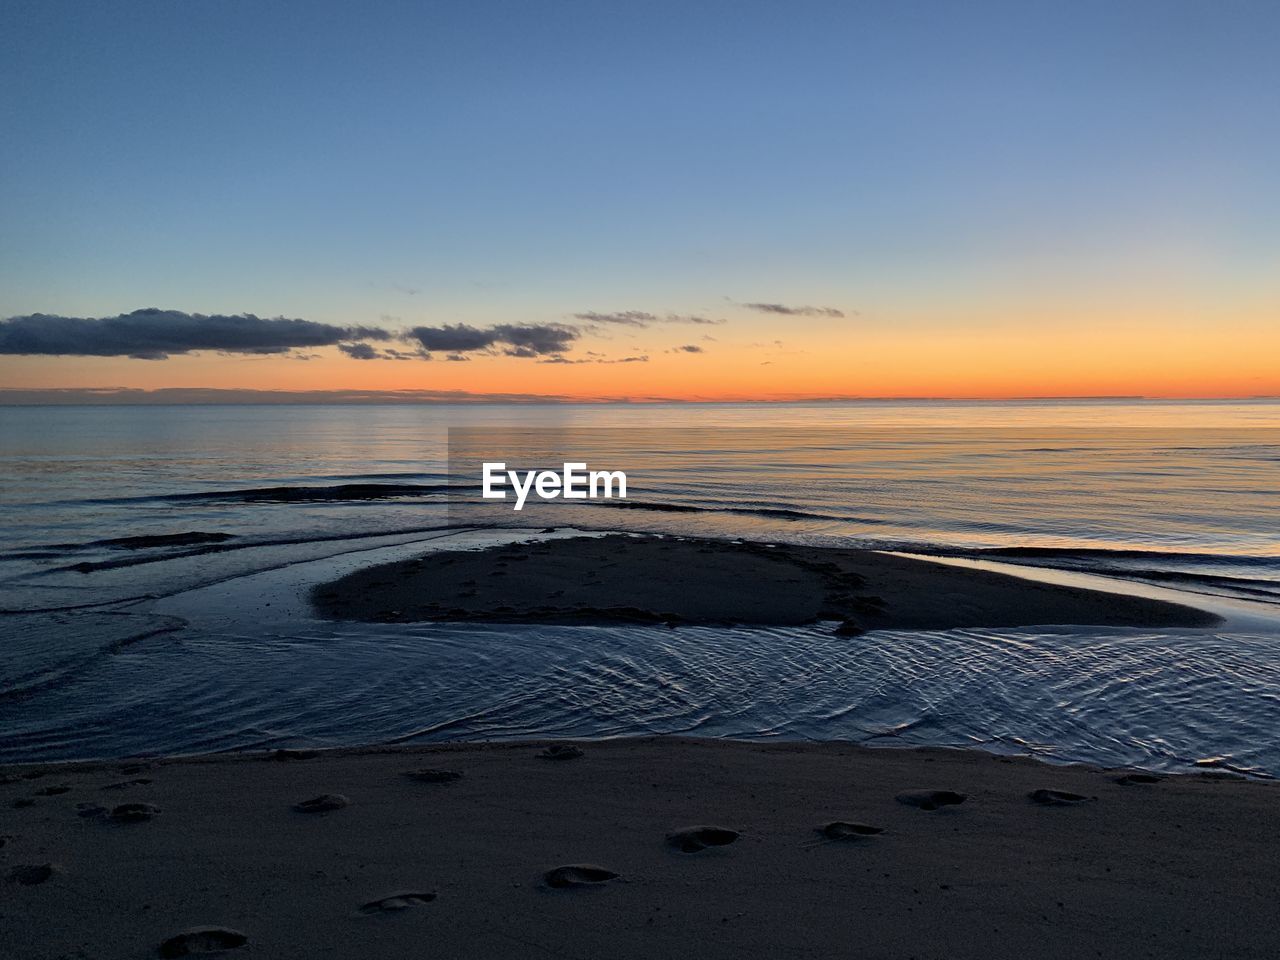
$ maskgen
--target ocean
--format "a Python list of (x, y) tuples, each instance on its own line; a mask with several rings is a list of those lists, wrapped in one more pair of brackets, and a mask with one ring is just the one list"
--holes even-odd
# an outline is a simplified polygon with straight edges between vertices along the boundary
[[(1166, 770), (1212, 767), (1260, 777), (1280, 774), (1280, 497), (1280, 402), (1093, 401), (640, 405), (297, 405), (0, 407), (0, 762), (432, 740), (671, 733), (744, 738), (844, 739), (881, 745), (946, 745)], [(1036, 630), (882, 631), (851, 639), (831, 635), (829, 624), (787, 629), (340, 624), (315, 619), (303, 599), (307, 586), (360, 565), (429, 549), (575, 531), (623, 530), (876, 548), (948, 558), (1113, 589), (1140, 590), (1208, 605), (1228, 618), (1216, 629), (1149, 631), (1045, 626)], [(459, 446), (481, 442), (515, 459), (557, 452), (629, 474), (628, 501), (541, 505), (527, 512), (463, 509), (476, 477), (459, 476)]]

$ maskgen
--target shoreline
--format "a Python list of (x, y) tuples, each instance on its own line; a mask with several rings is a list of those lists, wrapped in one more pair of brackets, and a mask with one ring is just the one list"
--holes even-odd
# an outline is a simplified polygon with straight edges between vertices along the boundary
[[(769, 743), (666, 737), (591, 741), (528, 741), (16, 766), (0, 769), (5, 901), (0, 949), (21, 960), (85, 953), (98, 958), (155, 957), (162, 941), (193, 927), (220, 927), (248, 938), (227, 956), (392, 958), (430, 947), (433, 956), (681, 957), (692, 939), (705, 957), (825, 956), (999, 958), (1139, 955), (1269, 957), (1280, 951), (1271, 893), (1280, 883), (1280, 834), (1274, 785), (1218, 775), (1163, 776), (1122, 783), (1123, 771), (940, 748), (885, 749), (846, 743)], [(579, 864), (597, 865), (617, 878), (565, 888), (547, 880), (550, 870)], [(539, 755), (550, 744), (580, 748), (582, 756), (543, 760)], [(326, 795), (343, 797), (320, 812), (300, 812), (294, 805)], [(934, 790), (964, 795), (964, 802), (931, 805)], [(126, 803), (141, 811), (135, 820), (111, 818)], [(688, 833), (695, 826), (737, 833), (728, 844), (722, 834)]]

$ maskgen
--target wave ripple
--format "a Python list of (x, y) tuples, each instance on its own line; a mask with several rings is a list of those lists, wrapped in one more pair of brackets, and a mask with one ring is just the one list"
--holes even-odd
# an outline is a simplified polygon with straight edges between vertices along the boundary
[(485, 627), (470, 625), (316, 625), (296, 636), (251, 636), (193, 631), (139, 640), (39, 691), (39, 710), (17, 710), (14, 702), (0, 699), (0, 723), (15, 732), (0, 748), (0, 761), (318, 745), (564, 736), (597, 737), (644, 734), (683, 734), (737, 738), (844, 739), (871, 744), (969, 746), (1048, 759), (1187, 771), (1207, 762), (1259, 776), (1280, 775), (1280, 747), (1271, 735), (1280, 725), (1280, 651), (1274, 637), (1236, 633), (1111, 631), (1003, 631), (879, 632), (850, 640), (816, 628)]

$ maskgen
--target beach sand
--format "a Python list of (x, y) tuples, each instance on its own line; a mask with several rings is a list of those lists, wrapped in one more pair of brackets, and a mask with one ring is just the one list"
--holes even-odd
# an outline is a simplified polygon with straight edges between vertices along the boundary
[[(1272, 957), (1280, 955), (1275, 896), (1280, 887), (1280, 795), (1272, 784), (1213, 776), (1123, 778), (1122, 773), (938, 749), (876, 750), (840, 743), (769, 743), (651, 738), (587, 742), (471, 744), (12, 767), (0, 771), (0, 955), (6, 958), (135, 958), (206, 953), (277, 958), (779, 958)], [(315, 589), (312, 602), (327, 617), (376, 621), (462, 620), (564, 623), (791, 624), (836, 620), (843, 630), (1047, 624), (1209, 625), (1211, 614), (1154, 600), (1074, 589), (866, 551), (613, 535), (444, 552), (363, 570)]]
[[(1273, 784), (1194, 775), (1122, 785), (1118, 773), (946, 750), (875, 750), (844, 744), (754, 743), (668, 738), (581, 743), (582, 756), (543, 759), (544, 744), (513, 743), (404, 749), (7, 768), (0, 786), (0, 954), (7, 958), (136, 958), (180, 954), (180, 944), (233, 947), (227, 955), (278, 958), (913, 958), (1268, 958), (1280, 956), (1276, 895), (1280, 887), (1280, 795)], [(294, 805), (334, 794), (310, 813)], [(183, 930), (223, 930), (173, 942)], [(951, 791), (965, 801), (931, 808)]]
[(934, 629), (1062, 624), (1151, 627), (1213, 625), (1219, 618), (1205, 612), (1153, 599), (1040, 583), (1012, 576), (864, 550), (652, 536), (614, 535), (510, 544), (481, 550), (433, 552), (417, 558), (363, 569), (315, 589), (311, 598), (320, 613), (328, 618), (382, 622), (443, 621), (530, 622), (566, 624), (630, 623), (791, 625), (827, 620), (839, 622), (849, 634), (874, 629)]

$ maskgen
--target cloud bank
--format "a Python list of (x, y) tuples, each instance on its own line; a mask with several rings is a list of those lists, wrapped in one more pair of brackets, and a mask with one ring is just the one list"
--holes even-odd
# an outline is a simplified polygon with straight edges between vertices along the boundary
[[(416, 327), (397, 333), (378, 327), (338, 325), (299, 319), (262, 318), (252, 314), (210, 315), (155, 308), (147, 308), (111, 317), (86, 318), (37, 313), (0, 320), (0, 355), (124, 357), (155, 360), (201, 351), (254, 355), (283, 354), (294, 350), (333, 346), (349, 358), (365, 361), (431, 359), (430, 351), (440, 351), (451, 361), (470, 360), (470, 354), (479, 353), (535, 358), (561, 354), (581, 335), (576, 328), (558, 324), (501, 324), (484, 329), (462, 324)], [(388, 345), (392, 341), (407, 343), (412, 349), (401, 350)]]
[[(645, 353), (611, 358), (588, 350), (585, 358), (565, 358), (565, 354), (582, 336), (582, 328), (563, 324), (499, 324), (485, 328), (462, 323), (414, 327), (400, 331), (357, 325), (348, 326), (297, 319), (262, 318), (252, 314), (212, 315), (148, 308), (110, 317), (90, 318), (34, 314), (0, 320), (0, 355), (126, 357), (153, 360), (202, 351), (249, 355), (287, 354), (302, 360), (319, 356), (309, 350), (332, 346), (343, 355), (357, 361), (432, 360), (433, 353), (455, 363), (481, 356), (505, 356), (534, 359), (546, 363), (644, 363), (650, 359)], [(574, 315), (589, 322), (641, 327), (654, 323), (719, 324), (726, 321), (674, 314), (662, 316), (640, 311), (624, 311), (612, 314), (588, 313)], [(667, 352), (702, 353), (703, 348), (689, 343)]]
[(393, 334), (377, 327), (343, 326), (298, 319), (261, 318), (252, 314), (228, 315), (206, 315), (154, 308), (146, 308), (112, 317), (86, 318), (39, 314), (12, 317), (0, 322), (0, 354), (19, 355), (126, 357), (155, 360), (198, 351), (215, 351), (246, 354), (278, 354), (295, 349), (337, 345), (343, 341), (389, 340)]

